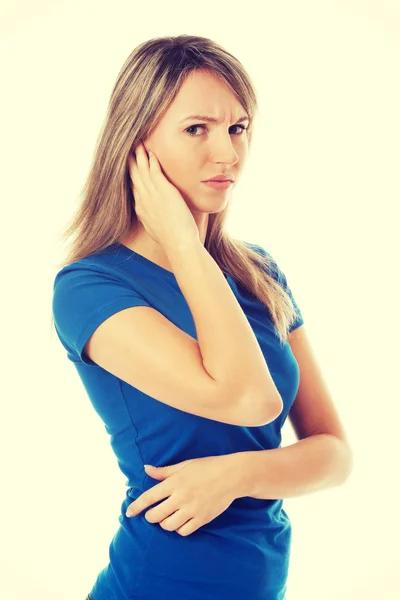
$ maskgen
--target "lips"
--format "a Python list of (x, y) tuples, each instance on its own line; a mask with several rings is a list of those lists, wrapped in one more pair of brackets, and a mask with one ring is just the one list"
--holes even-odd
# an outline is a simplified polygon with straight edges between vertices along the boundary
[(229, 178), (221, 176), (218, 176), (211, 179), (207, 180), (204, 181), (222, 181), (220, 182), (227, 181), (233, 181), (233, 179), (228, 177)]

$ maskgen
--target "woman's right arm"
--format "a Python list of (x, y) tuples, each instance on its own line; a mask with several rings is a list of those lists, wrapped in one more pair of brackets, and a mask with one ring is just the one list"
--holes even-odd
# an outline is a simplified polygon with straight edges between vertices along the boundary
[(237, 300), (218, 265), (198, 239), (183, 241), (175, 240), (173, 244), (163, 244), (177, 281), (191, 311), (196, 326), (197, 340), (173, 324), (158, 311), (148, 306), (134, 306), (117, 312), (101, 323), (85, 344), (84, 351), (95, 363), (153, 398), (183, 411), (225, 423), (243, 426), (261, 426), (273, 421), (282, 411), (282, 401), (273, 381), (257, 340)]
[(231, 401), (244, 399), (243, 414), (246, 421), (254, 420), (259, 424), (265, 424), (275, 419), (281, 412), (283, 405), (281, 397), (275, 385), (256, 337), (247, 318), (219, 267), (200, 240), (194, 239), (179, 242), (175, 239), (170, 243), (163, 242), (163, 248), (167, 255), (180, 288), (189, 306), (195, 323), (198, 342), (204, 368), (210, 377), (220, 384), (224, 389), (231, 389)]

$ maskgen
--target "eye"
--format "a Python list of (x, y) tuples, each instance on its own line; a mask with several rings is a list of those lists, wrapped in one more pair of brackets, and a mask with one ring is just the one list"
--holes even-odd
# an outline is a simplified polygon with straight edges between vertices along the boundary
[[(203, 124), (197, 124), (189, 127), (184, 131), (186, 131), (193, 137), (199, 137), (194, 134), (189, 132), (189, 130), (194, 128), (196, 129), (200, 127), (204, 129), (204, 128), (207, 129), (207, 126)], [(238, 124), (231, 126), (240, 128), (241, 132), (239, 133), (234, 134), (236, 135), (242, 135), (243, 131), (247, 130), (247, 127)]]

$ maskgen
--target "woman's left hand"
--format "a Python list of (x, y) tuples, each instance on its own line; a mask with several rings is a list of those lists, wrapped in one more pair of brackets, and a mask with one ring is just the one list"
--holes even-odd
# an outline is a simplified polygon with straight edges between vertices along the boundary
[(224, 512), (235, 499), (240, 496), (240, 471), (238, 463), (239, 452), (226, 455), (205, 457), (187, 460), (177, 464), (163, 467), (144, 467), (149, 477), (163, 481), (142, 494), (134, 502), (130, 504), (126, 512), (126, 516), (135, 516), (149, 506), (166, 498), (163, 502), (145, 513), (146, 520), (152, 523), (160, 523), (161, 527), (169, 531), (175, 531), (183, 536), (189, 535)]

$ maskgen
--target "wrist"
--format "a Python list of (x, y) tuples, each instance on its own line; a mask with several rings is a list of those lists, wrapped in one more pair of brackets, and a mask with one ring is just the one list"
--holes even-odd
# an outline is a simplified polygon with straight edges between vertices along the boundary
[(231, 478), (235, 498), (245, 497), (251, 495), (251, 482), (252, 473), (251, 464), (253, 464), (255, 452), (249, 451), (234, 453), (227, 456), (231, 457), (231, 462), (229, 470), (229, 475)]
[(201, 244), (200, 239), (192, 235), (185, 236), (185, 235), (173, 237), (172, 239), (170, 235), (168, 239), (160, 243), (164, 251), (168, 255), (173, 254), (185, 252), (189, 248)]

